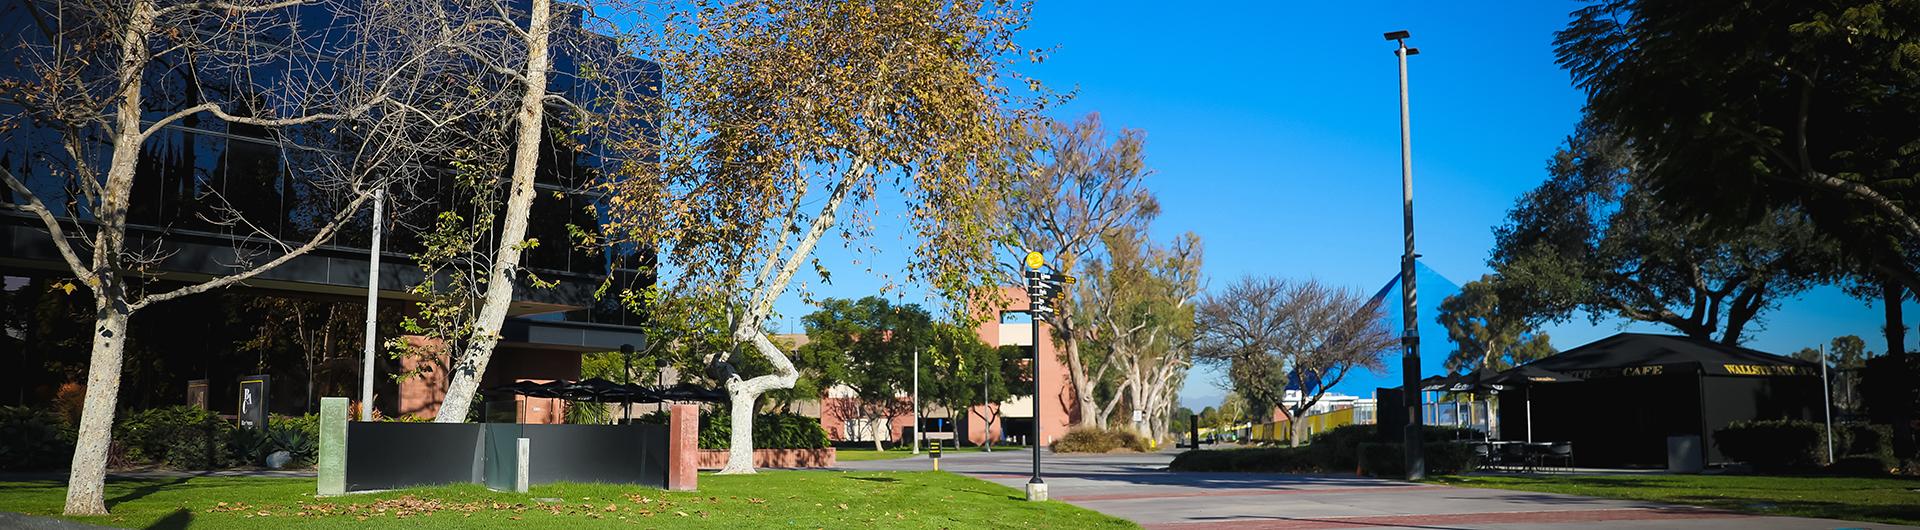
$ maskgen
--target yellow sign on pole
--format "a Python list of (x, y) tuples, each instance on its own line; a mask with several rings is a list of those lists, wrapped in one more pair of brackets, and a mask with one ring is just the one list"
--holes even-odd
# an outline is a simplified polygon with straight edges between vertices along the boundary
[(1034, 251), (1030, 251), (1025, 257), (1024, 263), (1029, 269), (1038, 270), (1042, 268), (1045, 264), (1045, 258), (1040, 252)]

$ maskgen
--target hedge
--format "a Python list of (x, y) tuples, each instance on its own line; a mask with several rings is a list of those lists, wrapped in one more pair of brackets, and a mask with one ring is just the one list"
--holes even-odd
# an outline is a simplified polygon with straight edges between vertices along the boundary
[(1070, 430), (1066, 435), (1055, 441), (1048, 447), (1053, 451), (1059, 453), (1105, 453), (1123, 449), (1138, 452), (1146, 452), (1151, 450), (1147, 439), (1128, 429), (1109, 429), (1094, 427), (1083, 427)]
[(1825, 459), (1824, 425), (1800, 420), (1755, 420), (1751, 421), (1737, 421), (1715, 431), (1715, 444), (1728, 459), (1749, 464), (1756, 470), (1771, 472), (1812, 469)]
[[(1216, 450), (1191, 450), (1178, 455), (1168, 468), (1177, 471), (1233, 471), (1301, 473), (1339, 473), (1352, 472), (1362, 467), (1360, 449), (1362, 445), (1376, 443), (1378, 430), (1375, 425), (1345, 425), (1314, 435), (1309, 444), (1299, 447), (1280, 447)], [(1459, 438), (1479, 439), (1482, 435), (1478, 431), (1453, 427), (1424, 426), (1423, 433), (1429, 447), (1445, 445), (1449, 452), (1465, 445), (1447, 441)], [(1429, 456), (1429, 472), (1439, 473), (1433, 463), (1435, 457)], [(1457, 470), (1472, 469), (1469, 465), (1450, 469)], [(1468, 446), (1464, 451), (1471, 458), (1472, 450)], [(1446, 457), (1459, 456), (1450, 452)]]
[(70, 461), (74, 445), (75, 431), (59, 414), (48, 410), (26, 407), (8, 406), (0, 408), (0, 470), (14, 471), (25, 470), (59, 469)]
[(1890, 427), (1885, 425), (1847, 424), (1835, 425), (1832, 433), (1835, 463), (1822, 469), (1820, 464), (1827, 459), (1826, 432), (1823, 423), (1797, 420), (1737, 421), (1724, 428), (1715, 431), (1716, 444), (1728, 459), (1748, 464), (1759, 472), (1805, 472), (1822, 471), (1847, 475), (1883, 474), (1899, 465), (1892, 448)]
[[(1424, 458), (1427, 475), (1454, 474), (1475, 469), (1478, 464), (1478, 455), (1472, 445), (1447, 441), (1424, 442)], [(1404, 443), (1363, 443), (1358, 447), (1360, 474), (1378, 477), (1403, 477), (1406, 473)]]
[[(818, 418), (789, 413), (757, 414), (754, 420), (754, 445), (756, 449), (816, 449), (829, 447), (829, 440)], [(714, 450), (730, 448), (731, 427), (730, 418), (724, 409), (711, 414), (701, 413), (698, 439), (700, 448)], [(665, 425), (669, 423), (670, 415), (667, 411), (656, 411), (634, 418), (635, 422)]]

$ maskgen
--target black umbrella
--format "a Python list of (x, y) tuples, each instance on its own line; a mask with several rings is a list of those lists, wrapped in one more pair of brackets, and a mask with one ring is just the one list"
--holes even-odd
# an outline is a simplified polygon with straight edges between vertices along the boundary
[(1525, 413), (1527, 424), (1527, 442), (1533, 442), (1530, 388), (1536, 384), (1542, 384), (1581, 381), (1580, 378), (1544, 369), (1531, 365), (1523, 365), (1500, 373), (1487, 379), (1487, 383), (1503, 389), (1518, 386), (1523, 390), (1523, 399), (1525, 403)]
[(522, 380), (509, 384), (493, 388), (488, 392), (515, 394), (539, 398), (554, 398), (561, 397), (559, 390), (566, 384), (562, 382), (540, 383), (526, 380)]
[(1460, 376), (1458, 375), (1435, 375), (1420, 380), (1420, 389), (1425, 392), (1445, 391), (1451, 388)]
[(726, 390), (704, 388), (692, 383), (682, 383), (660, 390), (656, 393), (662, 400), (679, 401), (725, 402), (729, 399)]

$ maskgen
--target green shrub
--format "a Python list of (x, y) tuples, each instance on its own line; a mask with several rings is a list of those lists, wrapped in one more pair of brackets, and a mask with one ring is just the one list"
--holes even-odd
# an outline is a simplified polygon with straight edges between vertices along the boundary
[(1309, 447), (1272, 447), (1218, 450), (1192, 450), (1181, 453), (1169, 465), (1169, 469), (1176, 471), (1233, 472), (1321, 473), (1341, 470), (1327, 467), (1324, 461)]
[(71, 458), (74, 445), (74, 429), (58, 414), (49, 410), (10, 406), (0, 408), (0, 470), (56, 469), (66, 464)]
[(289, 455), (288, 467), (309, 467), (317, 457), (318, 429), (318, 415), (307, 415), (299, 417), (270, 416), (266, 430), (235, 428), (229, 434), (227, 440), (227, 457), (230, 464), (257, 466), (265, 465), (268, 457), (277, 451), (286, 451)]
[(1139, 452), (1146, 452), (1150, 450), (1147, 439), (1130, 430), (1124, 429), (1108, 429), (1093, 427), (1073, 428), (1065, 435), (1051, 444), (1050, 449), (1058, 453), (1105, 453), (1121, 449)]
[[(790, 413), (758, 414), (754, 421), (754, 444), (757, 449), (817, 449), (831, 446), (818, 418)], [(729, 448), (731, 432), (730, 417), (724, 408), (711, 413), (705, 412), (701, 414), (698, 438), (700, 449), (720, 450)], [(666, 425), (670, 423), (670, 413), (666, 411), (656, 411), (634, 417), (634, 423)]]
[(1895, 454), (1892, 441), (1891, 425), (1873, 425), (1857, 423), (1838, 425), (1835, 430), (1837, 454), (1844, 459), (1853, 458), (1873, 459), (1878, 461), (1881, 472), (1898, 467), (1899, 461)]
[(1358, 462), (1357, 450), (1361, 443), (1376, 441), (1377, 430), (1376, 426), (1355, 424), (1342, 426), (1317, 434), (1310, 438), (1307, 448), (1319, 467), (1335, 471), (1343, 470), (1348, 471), (1355, 469)]
[(159, 464), (182, 469), (210, 469), (224, 466), (230, 455), (229, 443), (232, 427), (211, 411), (183, 405), (131, 412), (116, 425), (114, 438), (123, 442), (127, 457), (133, 462)]
[[(1432, 475), (1447, 475), (1472, 470), (1478, 466), (1478, 456), (1472, 445), (1447, 441), (1436, 441), (1423, 444), (1427, 474)], [(1358, 445), (1358, 455), (1360, 472), (1365, 475), (1379, 477), (1402, 477), (1406, 475), (1404, 443), (1379, 443), (1369, 442)]]
[(1761, 471), (1779, 471), (1812, 468), (1824, 459), (1824, 428), (1821, 424), (1798, 420), (1758, 420), (1754, 421), (1737, 421), (1715, 431), (1715, 444), (1728, 459), (1746, 463)]
[(1826, 472), (1834, 474), (1850, 476), (1877, 476), (1889, 474), (1897, 464), (1893, 464), (1876, 457), (1855, 455), (1840, 458), (1826, 468)]

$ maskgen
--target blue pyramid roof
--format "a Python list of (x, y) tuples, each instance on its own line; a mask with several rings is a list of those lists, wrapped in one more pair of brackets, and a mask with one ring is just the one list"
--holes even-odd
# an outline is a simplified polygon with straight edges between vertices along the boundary
[[(1416, 305), (1422, 377), (1444, 374), (1445, 358), (1456, 348), (1437, 318), (1439, 306), (1444, 299), (1460, 292), (1460, 286), (1417, 260), (1415, 270)], [(1349, 372), (1340, 383), (1330, 389), (1334, 392), (1371, 398), (1377, 388), (1399, 387), (1402, 382), (1401, 351), (1397, 346), (1394, 351), (1385, 356), (1385, 367), (1381, 372), (1359, 369)], [(1398, 337), (1404, 333), (1404, 322), (1399, 282), (1400, 274), (1396, 271), (1376, 293), (1393, 333)]]

